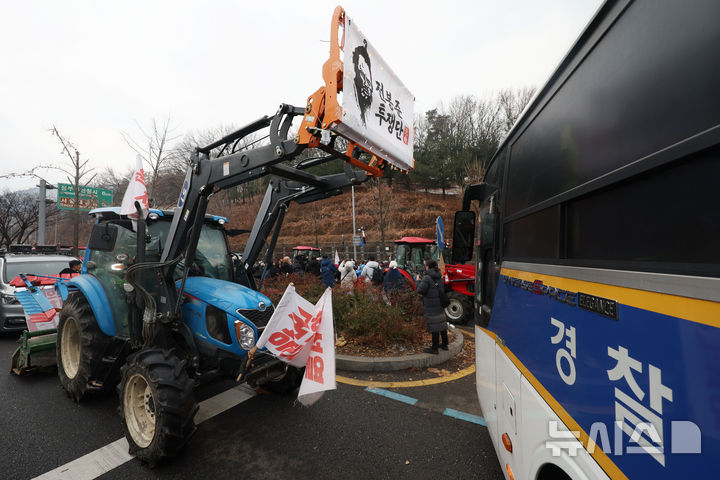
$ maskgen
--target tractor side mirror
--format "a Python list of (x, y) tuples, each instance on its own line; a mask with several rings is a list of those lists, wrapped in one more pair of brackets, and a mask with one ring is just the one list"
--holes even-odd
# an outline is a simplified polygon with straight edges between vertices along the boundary
[(95, 224), (93, 227), (88, 244), (88, 248), (91, 250), (104, 251), (112, 251), (114, 248), (118, 233), (118, 226), (108, 223), (103, 223), (101, 224)]
[(475, 227), (475, 214), (471, 211), (459, 211), (455, 214), (453, 230), (452, 258), (454, 263), (462, 263), (471, 259), (473, 254)]

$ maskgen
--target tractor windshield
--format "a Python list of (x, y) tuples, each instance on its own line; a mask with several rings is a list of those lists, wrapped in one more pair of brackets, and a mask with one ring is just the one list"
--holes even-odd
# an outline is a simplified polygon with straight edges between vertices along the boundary
[(229, 281), (232, 281), (232, 261), (224, 233), (222, 229), (206, 223), (199, 237), (196, 254), (196, 262), (203, 276)]
[(420, 272), (424, 270), (424, 260), (428, 258), (439, 259), (438, 249), (436, 245), (428, 244), (398, 244), (396, 256), (399, 268), (401, 268), (411, 272)]

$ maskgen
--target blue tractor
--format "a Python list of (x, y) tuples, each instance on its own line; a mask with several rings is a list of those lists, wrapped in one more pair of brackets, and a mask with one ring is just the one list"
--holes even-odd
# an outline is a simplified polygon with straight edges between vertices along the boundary
[[(307, 203), (342, 193), (343, 188), (367, 180), (367, 172), (349, 167), (367, 160), (354, 152), (349, 163), (347, 150), (335, 147), (335, 138), (319, 146), (326, 154), (299, 161), (297, 157), (307, 146), (287, 136), (292, 117), (305, 114), (305, 109), (282, 104), (275, 116), (263, 118), (193, 153), (177, 204), (173, 210), (151, 210), (147, 218), (133, 222), (113, 207), (91, 211), (96, 218), (83, 264), (83, 274), (69, 281), (69, 294), (61, 311), (57, 337), (57, 364), (62, 386), (73, 400), (80, 401), (98, 391), (117, 389), (130, 453), (150, 464), (178, 453), (195, 430), (193, 418), (198, 408), (192, 392), (198, 383), (225, 376), (281, 393), (295, 389), (302, 379), (302, 372), (265, 353), (250, 353), (273, 312), (272, 302), (260, 293), (249, 270), (265, 246), (268, 265), (288, 203)], [(205, 214), (211, 194), (268, 175), (269, 185), (241, 259), (233, 260), (226, 237), (225, 218)], [(250, 149), (239, 149), (243, 137), (269, 126), (269, 143)], [(319, 176), (309, 172), (308, 168), (339, 158), (341, 173)]]

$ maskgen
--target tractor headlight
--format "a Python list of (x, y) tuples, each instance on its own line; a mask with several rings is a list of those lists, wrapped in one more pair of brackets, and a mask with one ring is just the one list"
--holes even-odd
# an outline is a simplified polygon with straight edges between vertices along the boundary
[(237, 320), (234, 323), (237, 336), (240, 347), (246, 350), (250, 350), (255, 344), (255, 336), (253, 328), (247, 324)]

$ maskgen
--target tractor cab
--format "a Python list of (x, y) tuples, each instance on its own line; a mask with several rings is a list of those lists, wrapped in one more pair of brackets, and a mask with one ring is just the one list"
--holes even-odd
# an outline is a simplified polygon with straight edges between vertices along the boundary
[[(127, 305), (124, 290), (126, 282), (125, 271), (135, 263), (137, 252), (137, 236), (130, 219), (119, 213), (120, 207), (105, 207), (92, 210), (89, 214), (94, 216), (98, 225), (105, 225), (109, 232), (112, 225), (114, 240), (106, 249), (87, 249), (81, 273), (90, 274), (97, 279), (104, 291), (118, 332), (127, 332)], [(190, 276), (199, 276), (228, 281), (234, 281), (233, 263), (224, 228), (227, 221), (225, 217), (205, 215), (203, 227), (199, 238), (195, 260), (190, 270)], [(158, 262), (167, 238), (174, 212), (151, 209), (146, 220), (146, 239), (145, 262)], [(148, 272), (142, 275), (142, 284), (149, 292), (154, 292), (157, 284)], [(183, 259), (173, 273), (177, 280), (183, 275)], [(97, 232), (104, 233), (101, 227)]]
[(294, 265), (297, 261), (299, 263), (304, 271), (309, 262), (313, 258), (318, 258), (321, 254), (321, 249), (315, 247), (305, 246), (297, 246), (293, 248), (293, 256), (292, 260)]
[(404, 237), (395, 241), (396, 247), (396, 256), (398, 267), (414, 275), (425, 271), (424, 262), (428, 257), (439, 261), (439, 251), (435, 241), (421, 237)]
[(322, 252), (320, 248), (313, 247), (309, 246), (297, 246), (293, 248), (293, 260), (299, 256), (304, 256), (305, 262), (312, 258), (316, 258), (321, 256)]

